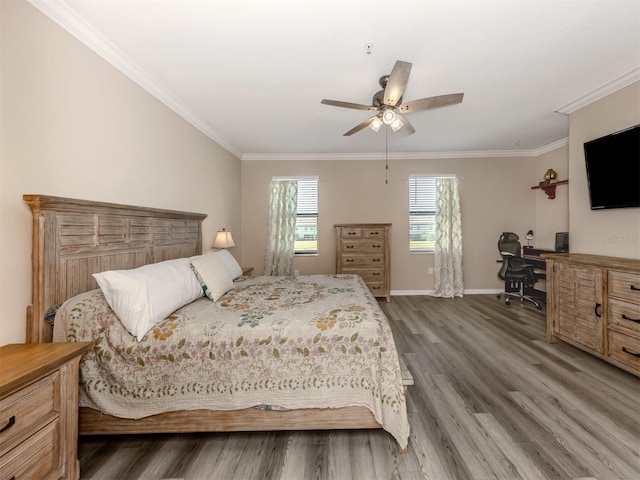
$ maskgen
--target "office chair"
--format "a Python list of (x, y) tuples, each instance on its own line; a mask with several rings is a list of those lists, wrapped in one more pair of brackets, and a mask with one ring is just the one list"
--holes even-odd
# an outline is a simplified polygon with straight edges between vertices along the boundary
[(537, 281), (537, 277), (532, 266), (526, 264), (521, 257), (521, 246), (518, 235), (512, 232), (505, 232), (500, 235), (498, 243), (498, 247), (501, 257), (502, 265), (498, 273), (499, 278), (505, 282), (505, 288), (504, 292), (497, 295), (497, 299), (504, 295), (506, 305), (510, 305), (510, 301), (511, 297), (519, 298), (522, 302), (526, 300), (534, 304), (538, 309), (542, 309), (541, 303), (535, 298), (528, 294), (533, 288)]

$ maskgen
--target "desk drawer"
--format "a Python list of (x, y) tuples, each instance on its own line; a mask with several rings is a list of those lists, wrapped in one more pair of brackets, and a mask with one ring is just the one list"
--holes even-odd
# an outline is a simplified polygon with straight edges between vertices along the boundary
[(60, 391), (59, 380), (59, 374), (57, 371), (51, 374), (11, 395), (0, 401), (0, 429), (4, 429), (0, 434), (0, 455), (4, 453), (31, 432), (36, 430), (57, 416), (60, 409), (58, 392)]

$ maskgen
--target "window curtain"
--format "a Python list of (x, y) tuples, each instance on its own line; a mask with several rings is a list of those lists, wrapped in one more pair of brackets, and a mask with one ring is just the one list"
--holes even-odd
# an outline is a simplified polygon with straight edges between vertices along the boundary
[(463, 296), (464, 287), (463, 282), (462, 251), (462, 234), (458, 184), (458, 178), (436, 178), (436, 185), (435, 245), (434, 250), (435, 270), (435, 287), (434, 296), (452, 298), (456, 296)]
[(271, 181), (269, 223), (264, 274), (276, 276), (286, 276), (291, 274), (292, 261), (295, 251), (295, 231), (297, 208), (297, 181)]

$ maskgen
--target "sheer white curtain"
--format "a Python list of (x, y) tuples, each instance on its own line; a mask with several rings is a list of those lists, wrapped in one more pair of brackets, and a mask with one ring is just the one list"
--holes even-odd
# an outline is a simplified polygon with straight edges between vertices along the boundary
[(297, 194), (298, 186), (296, 181), (273, 180), (271, 184), (269, 222), (264, 274), (276, 276), (281, 275), (290, 275), (292, 262), (295, 251), (295, 231), (297, 207)]
[(435, 266), (434, 270), (435, 278), (435, 296), (451, 298), (457, 296), (463, 296), (464, 287), (463, 280), (462, 253), (462, 234), (458, 184), (458, 178), (436, 178), (436, 185), (435, 245), (434, 252)]

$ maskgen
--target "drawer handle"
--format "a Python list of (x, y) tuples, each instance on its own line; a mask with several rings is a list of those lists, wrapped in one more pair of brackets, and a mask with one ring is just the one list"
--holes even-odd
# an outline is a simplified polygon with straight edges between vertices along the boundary
[(346, 245), (347, 250), (348, 249), (352, 249), (355, 248), (354, 245)]
[(347, 232), (347, 235), (356, 235), (356, 232)]
[(354, 262), (354, 259), (346, 259), (346, 262)]
[(634, 285), (630, 285), (630, 289), (633, 291), (640, 291), (640, 288), (639, 288)]
[(379, 262), (382, 260), (380, 259), (372, 259), (373, 262)]
[(0, 428), (0, 433), (1, 433), (7, 430), (12, 427), (15, 423), (15, 417), (13, 414), (9, 419), (7, 425), (5, 425), (1, 430)]
[(600, 318), (603, 316), (599, 313), (598, 309), (601, 308), (602, 305), (598, 303), (596, 303), (594, 310), (596, 317)]
[(381, 245), (373, 245), (373, 248), (380, 248), (383, 246)]
[(622, 314), (622, 318), (626, 320), (628, 320), (636, 323), (640, 323), (640, 319), (636, 319), (629, 317), (625, 314)]
[(635, 357), (640, 358), (640, 353), (634, 353), (626, 349), (626, 347), (622, 347), (622, 351), (625, 353), (629, 354)]
[(371, 288), (373, 289), (371, 290), (378, 290), (382, 287), (377, 286), (375, 286)]
[(370, 235), (379, 235), (379, 232), (370, 232)]
[(379, 272), (373, 272), (372, 275), (374, 276), (378, 276), (382, 274)]

